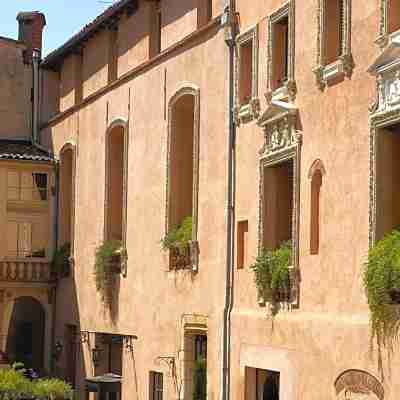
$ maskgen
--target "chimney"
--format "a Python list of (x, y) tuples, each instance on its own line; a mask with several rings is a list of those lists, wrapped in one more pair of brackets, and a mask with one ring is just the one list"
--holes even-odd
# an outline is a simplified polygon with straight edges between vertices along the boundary
[(46, 24), (46, 20), (44, 14), (37, 11), (31, 12), (22, 12), (17, 15), (17, 20), (19, 24), (19, 33), (18, 40), (24, 42), (26, 46), (26, 51), (24, 55), (24, 63), (31, 63), (32, 61), (33, 50), (38, 50), (41, 57), (42, 45), (42, 37), (43, 29)]

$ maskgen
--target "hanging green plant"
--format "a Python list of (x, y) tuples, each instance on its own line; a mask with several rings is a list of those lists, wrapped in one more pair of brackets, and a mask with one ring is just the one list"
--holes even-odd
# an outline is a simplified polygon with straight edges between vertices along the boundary
[(57, 276), (62, 277), (67, 277), (70, 272), (70, 264), (69, 260), (71, 253), (71, 243), (64, 243), (61, 247), (57, 249), (53, 257), (51, 265), (52, 272)]
[(398, 307), (395, 305), (400, 303), (400, 230), (396, 229), (375, 244), (369, 251), (368, 258), (366, 263), (363, 277), (363, 281), (366, 292), (371, 315), (370, 317), (371, 321), (372, 337), (377, 339), (378, 346), (387, 344), (391, 345), (394, 339), (398, 338), (400, 330), (400, 316)]
[(250, 267), (254, 270), (255, 276), (255, 282), (260, 297), (273, 301), (279, 291), (283, 291), (288, 292), (290, 288), (290, 282), (289, 269), (292, 259), (292, 245), (290, 241), (284, 243), (278, 248), (274, 250), (265, 250), (257, 257), (255, 263)]
[(103, 302), (109, 303), (111, 299), (112, 285), (115, 279), (116, 274), (121, 272), (121, 259), (124, 255), (125, 251), (123, 250), (121, 241), (114, 241), (105, 241), (96, 249), (94, 275), (95, 275), (96, 287), (97, 291), (101, 294)]
[(187, 247), (189, 243), (192, 239), (193, 221), (191, 216), (184, 218), (181, 224), (174, 228), (169, 230), (169, 231), (161, 241), (162, 249), (166, 251), (173, 248), (177, 248), (181, 250)]
[(207, 363), (205, 359), (198, 359), (195, 363), (193, 371), (193, 400), (206, 400), (207, 396)]

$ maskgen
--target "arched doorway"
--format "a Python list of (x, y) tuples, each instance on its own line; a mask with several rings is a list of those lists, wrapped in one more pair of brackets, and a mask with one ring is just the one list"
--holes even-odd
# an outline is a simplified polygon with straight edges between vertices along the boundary
[(45, 325), (45, 312), (43, 306), (35, 299), (31, 297), (21, 297), (16, 299), (12, 311), (8, 333), (6, 350), (11, 362), (22, 362), (26, 368), (33, 368), (38, 371), (42, 370), (44, 366), (44, 347)]

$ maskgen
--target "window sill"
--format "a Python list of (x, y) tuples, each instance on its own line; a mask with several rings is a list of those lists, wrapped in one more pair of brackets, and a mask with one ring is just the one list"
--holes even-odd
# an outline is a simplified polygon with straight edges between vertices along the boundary
[(48, 201), (46, 200), (8, 200), (7, 203), (7, 210), (10, 211), (23, 211), (42, 212), (46, 212), (48, 209)]
[(333, 81), (346, 77), (350, 77), (352, 73), (354, 66), (353, 58), (351, 54), (341, 56), (335, 61), (329, 64), (324, 66), (320, 66), (314, 69), (314, 72), (316, 76), (318, 86), (322, 90)]
[(292, 102), (294, 101), (297, 94), (297, 88), (296, 81), (294, 80), (287, 80), (277, 88), (269, 92), (267, 92), (266, 97), (269, 102), (273, 100), (279, 101), (283, 101)]
[(252, 98), (247, 104), (243, 104), (236, 107), (235, 112), (235, 119), (238, 126), (243, 123), (247, 123), (254, 119), (257, 119), (260, 113), (260, 103), (258, 98)]

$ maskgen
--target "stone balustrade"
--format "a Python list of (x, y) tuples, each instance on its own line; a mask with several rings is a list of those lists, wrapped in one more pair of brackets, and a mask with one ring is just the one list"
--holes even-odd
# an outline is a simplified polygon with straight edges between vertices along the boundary
[(15, 259), (4, 259), (0, 261), (0, 282), (15, 282), (38, 283), (47, 283), (53, 280), (50, 263), (44, 260), (31, 259), (27, 260)]

